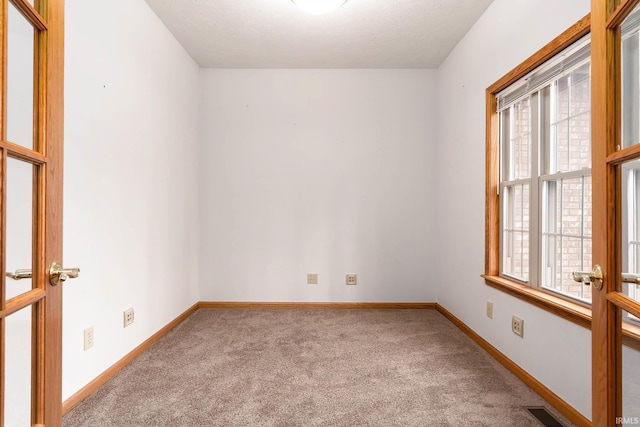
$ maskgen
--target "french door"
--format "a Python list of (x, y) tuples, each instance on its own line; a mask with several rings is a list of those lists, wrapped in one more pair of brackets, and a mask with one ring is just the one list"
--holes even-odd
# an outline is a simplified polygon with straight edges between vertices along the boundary
[(591, 24), (592, 56), (592, 110), (593, 208), (593, 260), (602, 267), (600, 272), (594, 269), (594, 289), (592, 306), (593, 426), (640, 425), (640, 11), (639, 0), (592, 0)]
[(0, 83), (0, 247), (2, 253), (0, 259), (0, 328), (0, 424), (7, 427), (38, 426), (56, 427), (61, 425), (61, 351), (62, 281), (77, 274), (78, 270), (64, 271), (58, 266), (62, 259), (63, 71), (63, 0), (0, 0)]

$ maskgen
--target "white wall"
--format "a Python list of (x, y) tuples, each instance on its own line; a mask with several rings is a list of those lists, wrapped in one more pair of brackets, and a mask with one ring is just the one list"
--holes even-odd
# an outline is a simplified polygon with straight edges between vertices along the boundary
[[(82, 267), (82, 277), (65, 285), (64, 340), (64, 398), (72, 394), (197, 300), (294, 301), (438, 301), (476, 331), (581, 412), (590, 418), (590, 332), (484, 285), (479, 277), (484, 265), (484, 89), (588, 12), (589, 0), (558, 2), (547, 0), (496, 0), (438, 70), (200, 70), (141, 0), (116, 0), (104, 9), (97, 0), (71, 0), (67, 2), (65, 265)], [(509, 320), (513, 313), (525, 318), (525, 340), (511, 334)], [(95, 348), (82, 352), (82, 329), (95, 326)], [(126, 330), (121, 327), (123, 309), (134, 306), (137, 321)], [(345, 273), (358, 273), (359, 285), (350, 288), (344, 284)], [(307, 272), (320, 273), (320, 285), (305, 285)], [(486, 299), (494, 300), (494, 320), (484, 317)]]
[[(437, 157), (438, 195), (438, 254), (439, 302), (497, 348), (586, 416), (591, 418), (591, 348), (590, 331), (487, 286), (479, 276), (484, 268), (485, 89), (589, 12), (590, 4), (588, 0), (557, 1), (553, 0), (495, 0), (485, 13), (439, 68), (439, 100)], [(513, 313), (525, 319), (525, 339), (520, 339), (510, 331), (510, 320)], [(494, 317), (491, 321), (485, 315), (486, 300), (494, 301)]]
[[(200, 103), (202, 144), (200, 154), (201, 208), (201, 255), (200, 296), (202, 300), (279, 301), (435, 301), (437, 282), (433, 279), (434, 260), (438, 247), (435, 241), (434, 156), (436, 79), (434, 70), (202, 70)], [(358, 273), (358, 286), (346, 286), (344, 280), (347, 273)], [(319, 273), (319, 285), (306, 285), (306, 273)]]
[[(82, 268), (81, 277), (64, 284), (63, 398), (67, 398), (197, 301), (198, 243), (197, 118), (198, 67), (154, 14), (143, 0), (114, 0), (106, 3), (96, 0), (71, 0), (66, 2), (65, 181), (64, 208), (64, 253), (66, 266)], [(83, 329), (91, 325), (95, 327), (95, 346), (83, 352)], [(123, 329), (122, 311), (130, 307), (135, 308), (135, 323)]]

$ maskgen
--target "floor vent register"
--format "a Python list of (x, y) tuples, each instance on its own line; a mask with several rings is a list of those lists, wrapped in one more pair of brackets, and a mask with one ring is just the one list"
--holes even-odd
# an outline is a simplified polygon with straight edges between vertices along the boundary
[(525, 407), (526, 410), (540, 422), (543, 426), (548, 427), (565, 427), (561, 423), (550, 414), (545, 408), (541, 407)]

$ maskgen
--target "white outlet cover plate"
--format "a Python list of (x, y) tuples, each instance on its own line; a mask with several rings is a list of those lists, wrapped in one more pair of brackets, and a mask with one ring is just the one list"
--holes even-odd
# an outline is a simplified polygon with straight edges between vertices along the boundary
[(517, 335), (523, 338), (523, 334), (524, 320), (516, 316), (512, 316), (512, 331)]
[(135, 309), (131, 308), (126, 310), (123, 313), (123, 317), (124, 327), (126, 327), (130, 325), (134, 322), (134, 310)]

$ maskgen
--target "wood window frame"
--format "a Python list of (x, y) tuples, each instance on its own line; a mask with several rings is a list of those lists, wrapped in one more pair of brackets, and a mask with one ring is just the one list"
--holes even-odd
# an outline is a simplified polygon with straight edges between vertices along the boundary
[[(500, 275), (500, 197), (498, 191), (500, 185), (499, 171), (500, 134), (497, 107), (497, 95), (502, 91), (554, 57), (568, 47), (590, 33), (591, 16), (588, 14), (489, 87), (486, 91), (486, 144), (485, 253), (485, 267), (483, 277), (487, 285), (504, 292), (581, 326), (591, 330), (592, 313), (591, 308), (527, 285)], [(640, 351), (640, 328), (633, 325), (625, 325), (624, 336), (624, 343)]]

